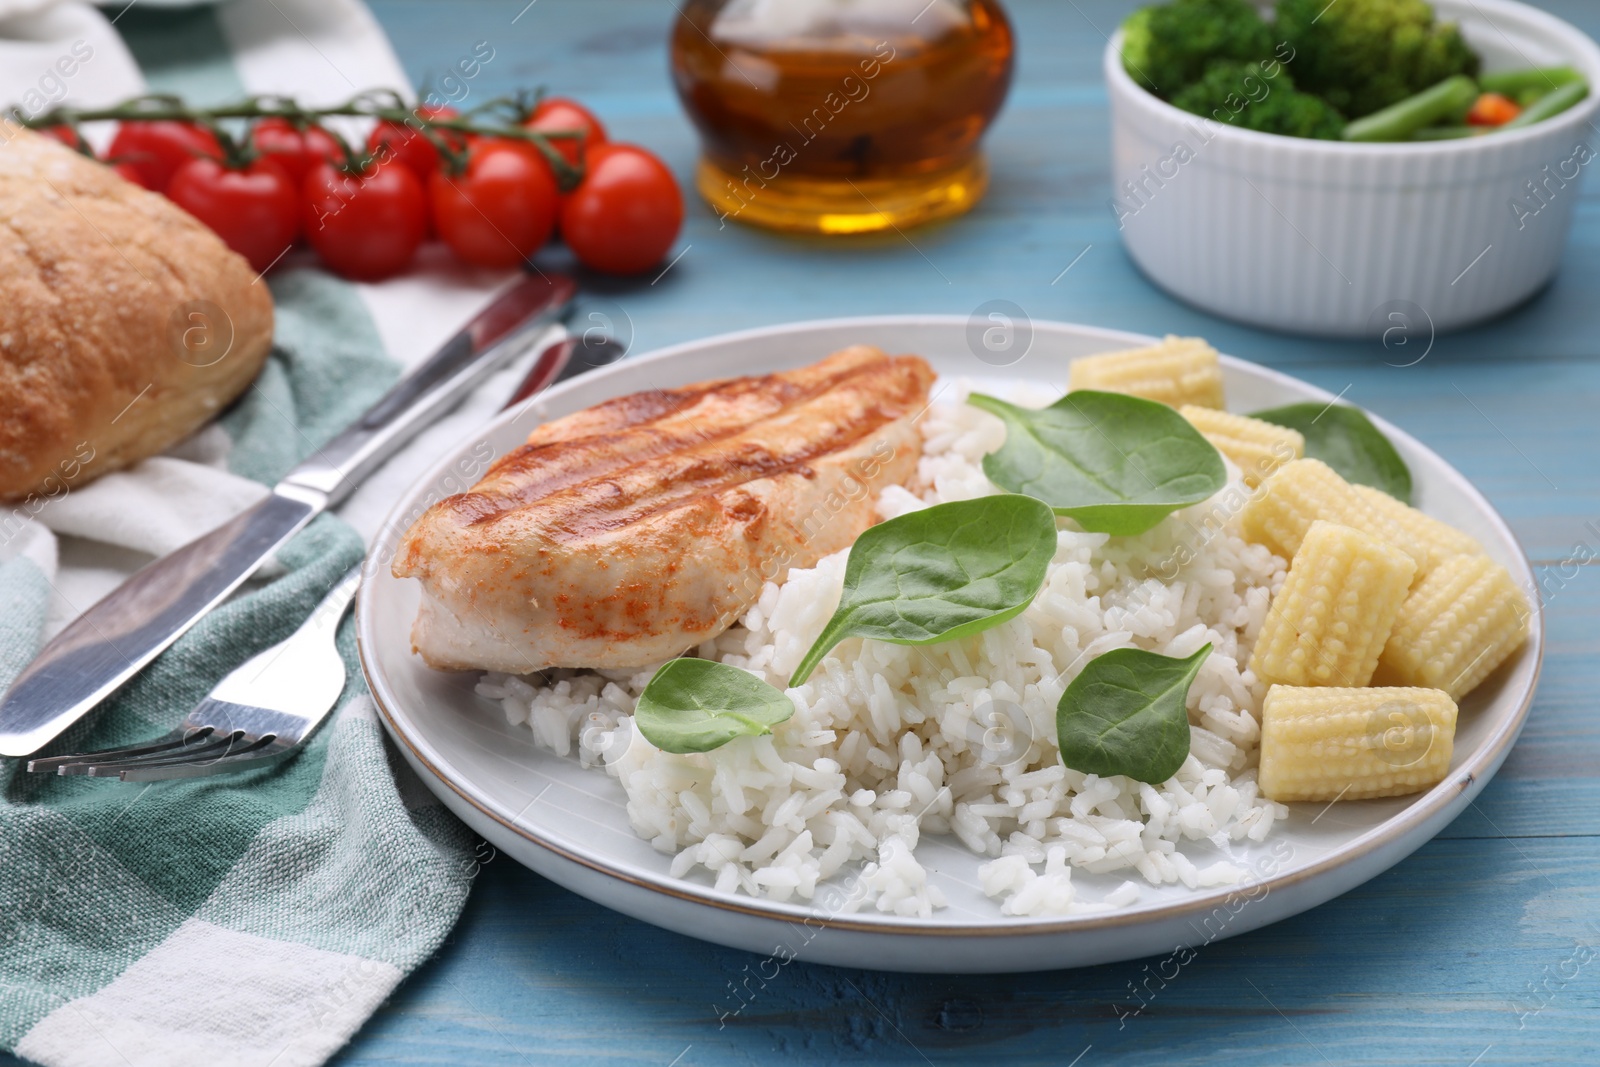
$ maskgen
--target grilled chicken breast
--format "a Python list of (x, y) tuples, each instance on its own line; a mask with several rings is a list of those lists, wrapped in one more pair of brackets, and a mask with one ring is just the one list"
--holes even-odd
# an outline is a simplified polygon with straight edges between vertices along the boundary
[(433, 668), (525, 672), (552, 667), (639, 668), (663, 661), (721, 633), (755, 602), (764, 582), (846, 547), (875, 521), (874, 499), (883, 487), (905, 481), (916, 469), (921, 443), (914, 422), (926, 406), (933, 373), (923, 359), (858, 345), (799, 370), (634, 393), (548, 423), (495, 463), (472, 491), (442, 500), (422, 515), (401, 540), (391, 573), (422, 581), (422, 603), (412, 634), (413, 646)]

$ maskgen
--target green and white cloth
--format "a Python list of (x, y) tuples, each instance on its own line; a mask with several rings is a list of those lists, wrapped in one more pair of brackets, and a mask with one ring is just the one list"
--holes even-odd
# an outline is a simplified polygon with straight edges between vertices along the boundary
[[(349, 677), (336, 715), (298, 758), (249, 774), (142, 785), (28, 774), (18, 760), (0, 760), (0, 1046), (47, 1065), (313, 1065), (325, 1061), (446, 936), (463, 906), (472, 878), (471, 835), (422, 787), (384, 737), (360, 676), (349, 619), (339, 635)], [(278, 269), (270, 280), (277, 308), (274, 352), (258, 382), (223, 419), (171, 452), (48, 501), (0, 514), (0, 689), (8, 685), (44, 639), (143, 563), (246, 508), (295, 462), (347, 422), (508, 279), (451, 267), (442, 256), (407, 278), (375, 286), (349, 285), (303, 265)], [(332, 101), (369, 87), (404, 87), (404, 76), (375, 22), (357, 0), (237, 0), (223, 7), (125, 12), (115, 26), (88, 6), (66, 2), (0, 25), (0, 106), (17, 100), (74, 40), (89, 40), (95, 56), (69, 79), (67, 100), (87, 107), (153, 88), (211, 102), (258, 92), (293, 92), (303, 100)], [(516, 369), (499, 374), (456, 414), (422, 436), (339, 511), (315, 521), (242, 593), (209, 616), (99, 711), (50, 747), (54, 752), (129, 743), (169, 729), (218, 679), (249, 656), (290, 634), (361, 552), (395, 495), (437, 451), (482, 422), (511, 389)]]

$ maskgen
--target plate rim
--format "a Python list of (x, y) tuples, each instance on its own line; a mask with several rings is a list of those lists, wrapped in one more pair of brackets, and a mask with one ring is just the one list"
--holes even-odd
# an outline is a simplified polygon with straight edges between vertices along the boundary
[[(1469, 790), (1475, 795), (1498, 770), (1526, 723), (1542, 672), (1545, 650), (1544, 604), (1534, 595), (1530, 633), (1535, 659), (1527, 688), (1513, 714), (1455, 772), (1395, 814), (1304, 867), (1198, 892), (1181, 900), (1139, 905), (1111, 912), (1037, 918), (996, 915), (992, 922), (927, 925), (917, 917), (841, 913), (827, 917), (828, 926), (838, 930), (906, 937), (1008, 937), (1058, 935), (1162, 922), (1212, 910), (1246, 887), (1272, 893), (1331, 874), (1423, 830)], [(667, 875), (642, 877), (577, 852), (503, 816), (466, 781), (441, 771), (439, 755), (422, 739), (409, 736), (385, 698), (393, 699), (369, 654), (370, 578), (383, 554), (368, 551), (355, 607), (356, 645), (362, 673), (386, 731), (435, 780), (494, 823), (532, 844), (596, 873), (683, 902), (776, 922), (815, 920), (815, 907), (751, 898), (750, 903), (711, 895), (711, 888)], [(808, 319), (710, 335), (656, 349), (597, 370), (598, 375), (620, 375), (627, 366), (662, 361), (712, 345), (752, 341), (807, 330), (860, 327), (925, 326), (965, 329), (969, 317), (949, 314), (897, 314)], [(1494, 504), (1458, 469), (1416, 438), (1375, 413), (1366, 413), (1384, 432), (1437, 461), (1457, 488), (1476, 500), (1496, 531), (1517, 549), (1519, 561), (1531, 576), (1533, 566), (1524, 546)], [(1158, 344), (1160, 337), (1057, 320), (1032, 320), (1033, 328), (1059, 329), (1133, 345)], [(1219, 352), (1220, 361), (1335, 403), (1336, 395), (1275, 368)], [(457, 458), (453, 449), (410, 483), (378, 528), (381, 533), (392, 530), (414, 487), (431, 481)], [(474, 433), (478, 436), (517, 416), (514, 407)], [(1394, 861), (1437, 836), (1443, 824)]]

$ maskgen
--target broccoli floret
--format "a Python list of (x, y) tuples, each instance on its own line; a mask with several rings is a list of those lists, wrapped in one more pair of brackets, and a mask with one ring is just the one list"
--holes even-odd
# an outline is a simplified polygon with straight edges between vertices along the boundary
[(1336, 140), (1341, 138), (1345, 123), (1340, 113), (1319, 97), (1297, 90), (1292, 79), (1280, 65), (1233, 61), (1218, 61), (1209, 65), (1201, 79), (1176, 94), (1170, 102), (1183, 110), (1251, 130), (1296, 137)]
[(1424, 0), (1312, 0), (1278, 0), (1276, 31), (1294, 50), (1291, 66), (1300, 88), (1318, 94), (1350, 118), (1362, 117), (1399, 101), (1456, 74), (1476, 75), (1480, 58), (1468, 47), (1455, 23), (1435, 23), (1432, 7)]
[(1243, 0), (1175, 0), (1170, 4), (1143, 8), (1133, 13), (1124, 23), (1123, 63), (1130, 75), (1146, 89), (1166, 99), (1199, 78), (1209, 62), (1219, 59), (1258, 60), (1271, 56), (1274, 41), (1268, 25), (1253, 6)]

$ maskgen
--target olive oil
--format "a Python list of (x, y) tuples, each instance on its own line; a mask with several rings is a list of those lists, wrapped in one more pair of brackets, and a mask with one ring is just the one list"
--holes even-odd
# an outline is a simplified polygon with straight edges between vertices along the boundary
[(676, 88), (703, 138), (704, 149), (696, 187), (721, 218), (794, 232), (851, 233), (906, 226), (962, 213), (979, 200), (988, 180), (978, 141), (1004, 101), (1011, 77), (1014, 36), (996, 0), (688, 0), (673, 31), (672, 60)]

